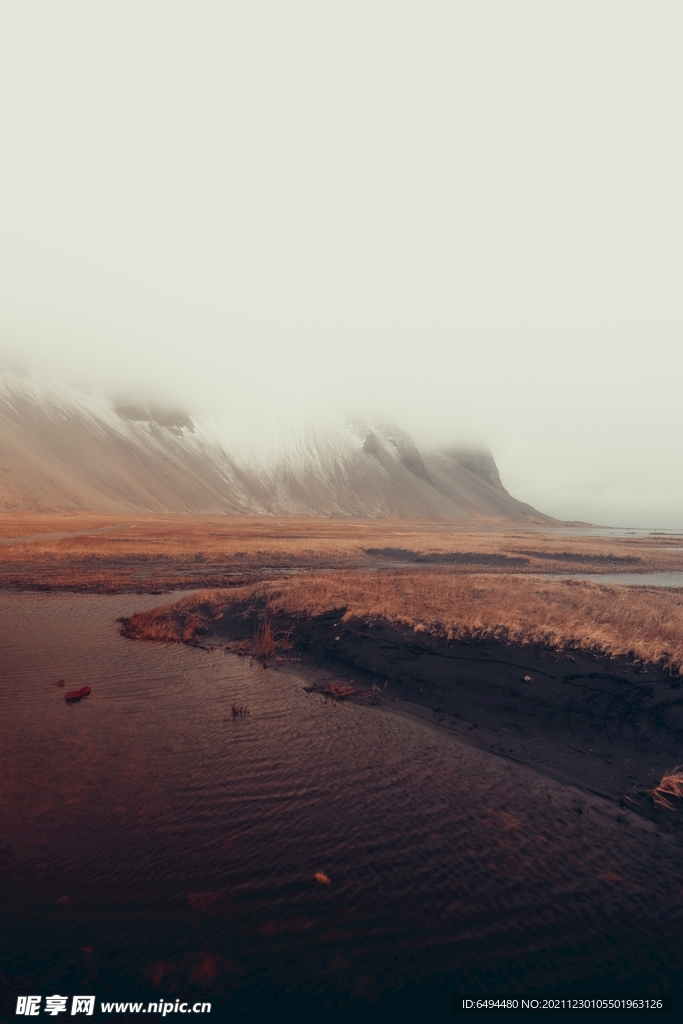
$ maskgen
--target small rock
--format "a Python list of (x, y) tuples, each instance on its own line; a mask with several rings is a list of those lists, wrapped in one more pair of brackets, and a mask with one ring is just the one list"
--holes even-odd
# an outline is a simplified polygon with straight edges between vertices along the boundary
[(80, 701), (84, 697), (88, 696), (92, 692), (90, 687), (86, 685), (77, 690), (70, 691), (65, 694), (65, 701), (72, 703)]

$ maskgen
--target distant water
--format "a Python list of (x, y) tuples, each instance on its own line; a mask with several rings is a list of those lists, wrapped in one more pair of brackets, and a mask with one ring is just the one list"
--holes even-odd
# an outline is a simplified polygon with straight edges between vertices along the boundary
[(647, 528), (603, 527), (599, 526), (577, 527), (562, 526), (557, 528), (551, 528), (542, 531), (549, 534), (580, 536), (619, 537), (660, 537), (664, 539), (683, 539), (683, 532), (679, 530), (659, 530)]
[(577, 573), (543, 574), (545, 578), (564, 579), (591, 580), (598, 583), (637, 586), (650, 586), (672, 588), (683, 587), (683, 571), (660, 571), (647, 573), (607, 573), (599, 574)]
[[(160, 602), (156, 597), (0, 593), (2, 748), (0, 843), (1, 988), (11, 1014), (16, 993), (92, 993), (103, 999), (212, 999), (216, 1021), (246, 1009), (276, 1018), (285, 1010), (353, 1010), (356, 1019), (391, 1019), (448, 1013), (453, 993), (664, 993), (681, 984), (683, 893), (679, 883), (681, 843), (617, 821), (617, 813), (580, 812), (581, 794), (524, 768), (463, 745), (443, 731), (377, 708), (334, 703), (304, 692), (302, 680), (223, 653), (124, 640), (117, 632), (116, 617)], [(53, 683), (62, 677), (69, 688), (91, 685), (92, 696), (70, 707)], [(248, 706), (251, 714), (234, 718), (231, 705)]]

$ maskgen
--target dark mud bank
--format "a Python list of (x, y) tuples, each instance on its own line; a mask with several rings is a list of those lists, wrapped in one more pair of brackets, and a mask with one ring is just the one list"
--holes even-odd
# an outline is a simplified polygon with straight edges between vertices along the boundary
[[(683, 684), (679, 678), (656, 669), (579, 652), (559, 653), (529, 645), (522, 646), (488, 641), (451, 641), (379, 621), (341, 621), (341, 611), (309, 619), (273, 618), (273, 631), (290, 632), (291, 652), (303, 659), (296, 671), (321, 672), (366, 690), (379, 686), (381, 704), (387, 709), (407, 711), (459, 734), (465, 741), (503, 757), (526, 764), (587, 792), (615, 801), (627, 822), (630, 810), (677, 829), (683, 826), (683, 812), (653, 808), (647, 794), (666, 770), (683, 761)], [(252, 636), (257, 616), (232, 613), (212, 623), (211, 634), (202, 641), (217, 644)]]

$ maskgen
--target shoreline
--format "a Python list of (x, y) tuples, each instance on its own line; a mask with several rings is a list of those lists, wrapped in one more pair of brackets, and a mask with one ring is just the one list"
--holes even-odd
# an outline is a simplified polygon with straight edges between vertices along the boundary
[[(192, 990), (200, 965), (212, 957), (217, 1005), (238, 1009), (264, 992), (275, 1006), (282, 997), (282, 962), (293, 965), (283, 980), (293, 992), (350, 992), (369, 971), (376, 979), (379, 1000), (404, 1000), (403, 976), (414, 977), (418, 989), (517, 993), (531, 988), (579, 994), (587, 990), (628, 993), (680, 991), (680, 835), (673, 830), (680, 814), (654, 808), (622, 813), (617, 800), (600, 797), (543, 767), (489, 746), (507, 736), (499, 707), (472, 732), (463, 720), (438, 719), (422, 662), (426, 636), (405, 631), (389, 634), (376, 622), (356, 622), (271, 620), (275, 633), (299, 625), (288, 650), (283, 635), (268, 659), (254, 660), (253, 634), (266, 620), (232, 613), (188, 646), (131, 643), (119, 635), (117, 618), (159, 603), (156, 598), (28, 595), (3, 599), (10, 642), (5, 683), (9, 772), (4, 834), (8, 851), (4, 905), (13, 928), (7, 968), (19, 991), (62, 991), (63, 977), (81, 977), (77, 991), (108, 990), (156, 995), (149, 965), (168, 964), (164, 985), (169, 996)], [(335, 681), (368, 690), (393, 652), (400, 659), (378, 706), (335, 701), (319, 692)], [(70, 686), (94, 680), (92, 699), (70, 708), (51, 684), (58, 669)], [(33, 953), (45, 938), (57, 952), (35, 989), (28, 983), (42, 968)], [(381, 663), (360, 670), (354, 644)], [(488, 648), (516, 672), (514, 650)], [(481, 685), (464, 677), (459, 684), (481, 703)], [(482, 659), (487, 645), (474, 645), (475, 658), (489, 674), (496, 666)], [(423, 694), (407, 691), (417, 663)], [(434, 683), (458, 686), (454, 671)], [(559, 664), (544, 655), (538, 670)], [(344, 958), (344, 974), (330, 968)]]
[[(683, 595), (683, 570), (650, 570), (646, 569), (596, 572), (586, 565), (575, 573), (559, 568), (550, 573), (539, 569), (515, 567), (513, 572), (503, 561), (491, 561), (453, 563), (446, 561), (383, 561), (373, 565), (363, 561), (341, 560), (285, 561), (278, 563), (246, 565), (216, 562), (179, 564), (176, 560), (140, 560), (126, 559), (120, 560), (66, 559), (13, 563), (5, 561), (0, 564), (0, 592), (27, 592), (164, 594), (181, 589), (191, 591), (234, 588), (267, 581), (276, 582), (295, 577), (334, 573), (401, 574), (408, 577), (419, 571), (445, 577), (535, 580), (542, 584), (548, 582), (590, 583), (600, 586), (630, 588), (658, 593), (662, 590)], [(652, 582), (653, 577), (676, 576), (681, 573), (681, 584)], [(0, 541), (7, 547), (12, 543)], [(640, 578), (648, 582), (636, 582)]]
[[(655, 807), (648, 795), (665, 772), (683, 759), (683, 689), (679, 678), (656, 668), (579, 651), (559, 652), (536, 645), (518, 645), (492, 640), (449, 640), (379, 620), (342, 620), (341, 609), (309, 618), (279, 613), (269, 619), (274, 636), (289, 637), (282, 647), (258, 658), (253, 641), (264, 610), (233, 605), (198, 635), (199, 619), (194, 620), (181, 642), (204, 649), (223, 648), (226, 653), (252, 657), (271, 671), (302, 680), (312, 696), (370, 703), (450, 733), (461, 742), (543, 774), (577, 791), (577, 815), (595, 805), (625, 826), (633, 824), (648, 830), (683, 833), (683, 820), (677, 811)], [(342, 697), (328, 691), (332, 684), (357, 691)], [(122, 621), (122, 633), (130, 636), (130, 619)], [(132, 638), (146, 639), (136, 631)]]

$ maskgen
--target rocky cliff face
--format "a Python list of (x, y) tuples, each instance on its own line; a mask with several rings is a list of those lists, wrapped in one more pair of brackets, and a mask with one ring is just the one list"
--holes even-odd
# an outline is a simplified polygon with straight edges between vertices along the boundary
[(422, 479), (431, 484), (431, 481), (419, 449), (409, 434), (393, 425), (380, 423), (374, 424), (374, 429), (364, 422), (349, 423), (361, 436), (365, 435), (363, 446), (364, 451), (376, 457), (381, 462), (381, 452), (385, 451), (389, 458), (396, 459), (410, 472), (415, 476)]
[(446, 449), (443, 454), (498, 489), (507, 492), (503, 486), (493, 455), (488, 449), (483, 448), (477, 449), (458, 447)]
[(230, 514), (261, 514), (464, 519), (480, 515), (520, 520), (547, 520), (539, 512), (511, 497), (503, 487), (491, 452), (459, 448), (440, 453), (421, 448), (407, 433), (393, 425), (355, 421), (299, 424), (263, 423), (257, 432), (191, 417), (187, 412), (125, 402), (114, 403), (100, 395), (87, 395), (58, 384), (5, 374), (0, 381), (0, 509), (215, 512)]

